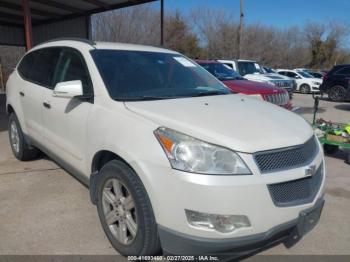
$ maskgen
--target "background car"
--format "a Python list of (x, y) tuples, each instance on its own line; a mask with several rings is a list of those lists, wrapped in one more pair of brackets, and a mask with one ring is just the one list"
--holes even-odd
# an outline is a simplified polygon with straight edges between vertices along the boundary
[(335, 66), (324, 76), (322, 86), (321, 84), (320, 90), (321, 92), (326, 93), (327, 93), (330, 100), (339, 102), (350, 98), (350, 64), (345, 64), (347, 65), (339, 65)]
[(227, 65), (231, 68), (236, 71), (245, 78), (252, 81), (268, 83), (268, 84), (273, 85), (277, 87), (286, 89), (292, 99), (293, 92), (294, 88), (294, 84), (292, 79), (288, 77), (282, 76), (274, 72), (270, 73), (266, 73), (263, 69), (258, 62), (250, 60), (216, 60), (219, 62), (223, 63)]
[(292, 104), (286, 90), (267, 84), (258, 82), (250, 81), (244, 78), (234, 70), (230, 68), (226, 65), (221, 63), (214, 60), (196, 60), (196, 62), (216, 77), (221, 81), (234, 92), (240, 93), (248, 95), (256, 95), (260, 96), (264, 100), (270, 102), (283, 107), (290, 110), (292, 109)]
[(323, 75), (324, 76), (322, 73), (318, 72), (309, 71), (308, 73), (314, 77), (316, 78), (323, 79)]
[(298, 91), (304, 94), (307, 94), (311, 92), (319, 92), (319, 88), (322, 82), (323, 81), (319, 79), (314, 77), (305, 71), (299, 70), (278, 69), (277, 72), (282, 75), (295, 79), (297, 86), (296, 91)]
[(323, 71), (316, 71), (304, 68), (295, 68), (297, 69), (293, 69), (297, 71), (302, 71), (307, 73), (313, 76), (313, 77), (322, 79), (325, 74)]

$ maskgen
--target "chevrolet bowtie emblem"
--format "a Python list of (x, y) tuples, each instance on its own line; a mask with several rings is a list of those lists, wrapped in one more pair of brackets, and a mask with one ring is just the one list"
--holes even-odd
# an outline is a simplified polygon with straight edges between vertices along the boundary
[(315, 175), (316, 171), (316, 165), (310, 165), (312, 166), (308, 166), (305, 170), (305, 176), (311, 176)]

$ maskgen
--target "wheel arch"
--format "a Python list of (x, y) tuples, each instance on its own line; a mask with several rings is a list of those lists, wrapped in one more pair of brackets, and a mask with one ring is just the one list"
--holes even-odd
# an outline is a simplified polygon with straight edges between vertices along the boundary
[(16, 115), (16, 113), (12, 105), (11, 104), (7, 104), (6, 109), (7, 114), (10, 115), (11, 113), (15, 113)]
[[(124, 163), (132, 169), (138, 177), (138, 174), (132, 166), (122, 157), (114, 152), (113, 152), (109, 150), (100, 150), (93, 155), (91, 166), (90, 187), (90, 194), (91, 200), (93, 204), (96, 204), (98, 200), (97, 193), (97, 187), (100, 178), (99, 173), (103, 166), (109, 162), (113, 160), (118, 160)], [(142, 183), (142, 179), (139, 177), (141, 181)]]

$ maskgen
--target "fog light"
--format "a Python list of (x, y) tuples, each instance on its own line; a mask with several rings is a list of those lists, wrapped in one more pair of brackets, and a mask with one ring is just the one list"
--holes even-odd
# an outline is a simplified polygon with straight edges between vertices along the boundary
[(186, 216), (188, 221), (190, 225), (200, 228), (212, 229), (223, 233), (227, 233), (232, 232), (238, 228), (247, 227), (251, 226), (250, 222), (247, 216), (241, 215), (226, 215), (210, 214), (189, 210), (185, 210)]

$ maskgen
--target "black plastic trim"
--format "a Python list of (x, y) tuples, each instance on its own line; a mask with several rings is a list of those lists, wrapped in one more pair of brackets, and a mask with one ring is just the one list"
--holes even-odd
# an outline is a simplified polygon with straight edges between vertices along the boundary
[[(219, 255), (246, 254), (260, 250), (263, 250), (276, 244), (284, 243), (288, 241), (290, 236), (298, 226), (300, 219), (300, 215), (297, 219), (281, 224), (263, 233), (240, 237), (225, 239), (216, 239), (197, 237), (178, 232), (162, 226), (158, 224), (158, 230), (162, 248), (166, 253), (180, 255)], [(314, 206), (303, 211), (306, 212), (317, 208), (324, 205), (324, 201), (322, 196)], [(289, 246), (288, 247), (292, 246), (300, 240), (303, 236), (299, 236), (297, 240), (292, 243), (288, 242)]]

